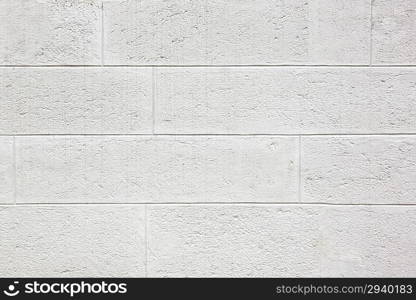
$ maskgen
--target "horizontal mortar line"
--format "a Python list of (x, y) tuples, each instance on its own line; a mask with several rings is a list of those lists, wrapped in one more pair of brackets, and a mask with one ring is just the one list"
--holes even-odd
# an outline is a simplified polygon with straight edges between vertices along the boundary
[(184, 137), (191, 136), (206, 136), (210, 137), (221, 136), (225, 137), (252, 136), (288, 136), (292, 137), (305, 136), (305, 137), (310, 136), (412, 136), (416, 135), (416, 132), (411, 132), (407, 133), (292, 133), (288, 134), (280, 133), (261, 133), (233, 134), (222, 133), (216, 134), (157, 134), (159, 133), (151, 134), (114, 134), (110, 133), (96, 134), (54, 134), (0, 134), (0, 137), (43, 137), (41, 136), (51, 137), (55, 136), (60, 137), (71, 136), (75, 137), (79, 136), (104, 137), (108, 136), (121, 137), (129, 137), (133, 136), (142, 137), (153, 137), (158, 136), (162, 137), (167, 136), (171, 137), (172, 136)]
[(178, 65), (163, 65), (151, 64), (147, 65), (141, 64), (109, 64), (105, 65), (0, 65), (0, 68), (61, 68), (65, 67), (72, 68), (103, 68), (110, 67), (108, 68), (129, 67), (142, 67), (144, 68), (149, 67), (149, 68), (153, 67), (170, 68), (168, 67), (177, 68), (194, 68), (205, 67), (209, 68), (228, 67), (309, 67), (313, 68), (320, 67), (324, 67), (357, 68), (361, 68), (365, 67), (370, 68), (381, 68), (386, 67), (401, 68), (399, 67), (409, 68), (416, 67), (416, 63), (415, 65), (386, 64), (387, 65), (354, 64), (350, 65), (342, 64), (337, 65), (335, 64), (330, 65), (324, 64), (249, 64), (245, 65), (229, 64), (224, 64), (206, 65), (200, 64)]
[(1, 204), (0, 206), (10, 206), (14, 207), (19, 206), (129, 206), (152, 205), (249, 205), (259, 205), (263, 206), (272, 205), (304, 206), (372, 206), (416, 206), (416, 203), (395, 203), (397, 204), (389, 203), (339, 203), (317, 202), (249, 202), (149, 202), (131, 203), (127, 202), (113, 203), (107, 202), (99, 203), (101, 202), (91, 203), (58, 203), (50, 202), (46, 203), (42, 202), (36, 203), (34, 202), (32, 203)]

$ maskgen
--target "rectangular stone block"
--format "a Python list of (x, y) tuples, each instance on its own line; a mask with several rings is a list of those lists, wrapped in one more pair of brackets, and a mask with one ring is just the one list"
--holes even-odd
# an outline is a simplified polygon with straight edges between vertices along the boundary
[(293, 0), (289, 1), (271, 0), (252, 1), (248, 0), (212, 0), (206, 2), (207, 35), (206, 50), (206, 59), (209, 64), (235, 64), (239, 65), (256, 64), (368, 64), (370, 57), (370, 0)]
[(5, 65), (88, 65), (101, 64), (101, 2), (88, 0), (1, 0), (0, 5), (0, 64)]
[(5, 134), (71, 134), (152, 133), (152, 73), (151, 68), (24, 68), (0, 68), (0, 133)]
[(416, 70), (412, 68), (339, 68), (325, 67), (303, 68), (299, 67), (195, 68), (179, 68), (158, 68), (156, 75), (156, 90), (155, 129), (157, 133), (228, 134), (247, 134), (251, 133), (262, 134), (323, 134), (346, 133), (416, 133), (416, 113), (413, 108), (416, 95)]
[(302, 137), (301, 148), (301, 160), (302, 164), (301, 175), (301, 200), (305, 202), (318, 202), (358, 204), (362, 203), (377, 204), (414, 204), (416, 189), (416, 136), (343, 136), (335, 137)]
[(186, 1), (182, 0), (164, 1), (135, 1), (104, 2), (104, 43), (105, 63), (110, 64), (158, 64), (162, 65), (193, 64), (294, 64), (368, 64), (370, 60), (370, 0), (343, 0), (339, 1), (325, 0), (300, 0), (284, 1), (266, 0), (256, 1), (242, 0)]
[(372, 59), (374, 64), (387, 64), (416, 65), (416, 1), (412, 0), (378, 0), (373, 2), (373, 13), (372, 36), (373, 41), (372, 52)]
[(0, 207), (0, 234), (1, 238), (0, 249), (0, 276), (5, 277), (134, 277), (145, 276), (145, 223), (144, 208), (140, 206), (9, 206)]
[(344, 206), (303, 205), (150, 205), (148, 212), (148, 275), (154, 277), (306, 277), (410, 277), (416, 275), (416, 270), (413, 261), (416, 248), (416, 239), (414, 233), (416, 229), (415, 209), (410, 206)]
[(416, 209), (411, 206), (333, 206), (326, 211), (321, 229), (322, 245), (322, 266), (321, 277), (414, 277), (416, 273), (416, 267), (414, 263), (414, 254), (416, 250)]
[(103, 202), (108, 203), (147, 202), (296, 202), (298, 198), (298, 137), (238, 137), (176, 136), (153, 137), (81, 136), (52, 137), (38, 136), (36, 137), (20, 137), (16, 138), (17, 180), (17, 201), (25, 203), (80, 203)]

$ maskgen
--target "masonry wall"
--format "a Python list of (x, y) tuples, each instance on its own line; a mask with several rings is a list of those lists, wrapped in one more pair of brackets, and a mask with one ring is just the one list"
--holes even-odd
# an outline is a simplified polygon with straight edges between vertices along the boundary
[(73, 0), (0, 0), (0, 276), (261, 276), (416, 276), (416, 1), (412, 0), (192, 0), (113, 1)]

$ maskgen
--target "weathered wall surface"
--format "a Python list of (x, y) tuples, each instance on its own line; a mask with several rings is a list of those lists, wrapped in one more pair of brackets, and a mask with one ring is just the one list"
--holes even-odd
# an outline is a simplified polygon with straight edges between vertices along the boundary
[(102, 1), (88, 0), (0, 0), (0, 276), (370, 276), (416, 276), (416, 51), (416, 0), (215, 0), (211, 1), (159, 0)]

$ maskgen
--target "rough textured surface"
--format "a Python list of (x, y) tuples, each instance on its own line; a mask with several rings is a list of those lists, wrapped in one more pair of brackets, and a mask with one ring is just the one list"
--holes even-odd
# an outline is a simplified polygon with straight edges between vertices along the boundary
[(279, 0), (263, 0), (257, 1), (243, 0), (213, 0), (207, 2), (206, 12), (207, 20), (207, 62), (215, 64), (286, 64), (290, 63), (311, 64), (367, 64), (369, 59), (369, 34), (370, 20), (368, 14), (370, 7), (370, 0), (293, 0), (289, 1)]
[(351, 133), (416, 132), (416, 112), (414, 104), (416, 97), (416, 71), (412, 68), (280, 68), (245, 68), (158, 68), (156, 76), (156, 133), (163, 133), (289, 133)]
[(352, 203), (368, 203), (415, 204), (416, 182), (416, 136), (399, 136), (395, 137), (377, 136), (357, 136), (355, 137), (302, 137), (301, 148), (302, 175), (301, 184), (302, 188), (301, 197), (302, 201), (309, 202)]
[(89, 277), (180, 276), (262, 277), (317, 276), (415, 276), (416, 228), (416, 0), (0, 0), (0, 277), (29, 276)]
[(414, 233), (416, 229), (415, 208), (410, 207), (374, 206), (361, 206), (259, 205), (255, 206), (223, 205), (158, 206), (149, 206), (148, 217), (148, 275), (156, 277), (174, 277), (178, 276), (201, 277), (261, 277), (296, 276), (311, 277), (315, 276), (330, 277), (408, 277), (415, 276), (416, 270), (413, 261), (413, 254), (416, 249), (416, 239)]
[(104, 3), (105, 62), (111, 64), (283, 64), (292, 63), (325, 64), (331, 63), (342, 64), (369, 64), (370, 30), (370, 0), (343, 0), (339, 1), (325, 0), (302, 0), (282, 1), (268, 0), (254, 1), (244, 0), (184, 1), (180, 0), (170, 1), (137, 1), (129, 1)]
[(164, 276), (173, 277), (181, 276), (200, 277), (240, 277), (247, 276), (251, 277), (284, 276), (319, 276), (319, 213), (317, 209), (289, 206), (285, 207), (273, 206), (240, 206), (236, 205), (204, 206), (199, 205), (175, 206), (158, 206), (148, 207), (148, 275), (156, 277)]
[(416, 62), (416, 1), (412, 0), (377, 0), (373, 2), (373, 28), (372, 32), (373, 44), (373, 63), (378, 64), (410, 64), (414, 65)]
[(0, 203), (14, 203), (14, 184), (15, 176), (14, 172), (13, 153), (13, 137), (0, 137)]
[(101, 22), (100, 1), (86, 0), (1, 0), (0, 5), (0, 64), (12, 65), (17, 64), (36, 64), (40, 65), (57, 64), (101, 64)]
[[(148, 276), (232, 277), (297, 276), (359, 276), (387, 276), (400, 277), (415, 276), (416, 272), (412, 259), (416, 246), (414, 231), (416, 230), (415, 209), (411, 207), (369, 206), (251, 205), (150, 205), (148, 209)], [(1, 276), (52, 276), (56, 277), (87, 276), (144, 276), (145, 261), (144, 206), (89, 206), (22, 206), (0, 207), (0, 234), (2, 241), (0, 246)]]
[(54, 202), (58, 203), (71, 202), (196, 202), (245, 202), (249, 201), (270, 202), (297, 202), (298, 176), (298, 138), (293, 137), (122, 137), (20, 137), (16, 139), (17, 202)]
[(35, 134), (55, 133), (59, 134), (112, 133), (152, 133), (152, 73), (151, 69), (118, 68), (0, 68), (0, 133)]
[(155, 64), (159, 63), (188, 64), (201, 63), (205, 61), (206, 35), (206, 23), (204, 13), (204, 1), (199, 0), (193, 1), (185, 1), (181, 0), (167, 1), (158, 0), (148, 1), (132, 0), (134, 1), (104, 2), (104, 60), (106, 64)]
[(70, 207), (66, 206), (17, 206), (12, 207), (0, 207), (0, 235), (1, 239), (0, 250), (0, 277), (112, 277), (135, 276), (145, 276), (144, 208), (140, 206), (109, 206), (105, 207), (93, 206), (89, 207), (83, 206)]
[(321, 228), (321, 259), (322, 265), (321, 276), (338, 277), (414, 277), (416, 273), (416, 267), (414, 263), (414, 254), (416, 250), (416, 211), (415, 207), (396, 206), (344, 206), (327, 208)]

